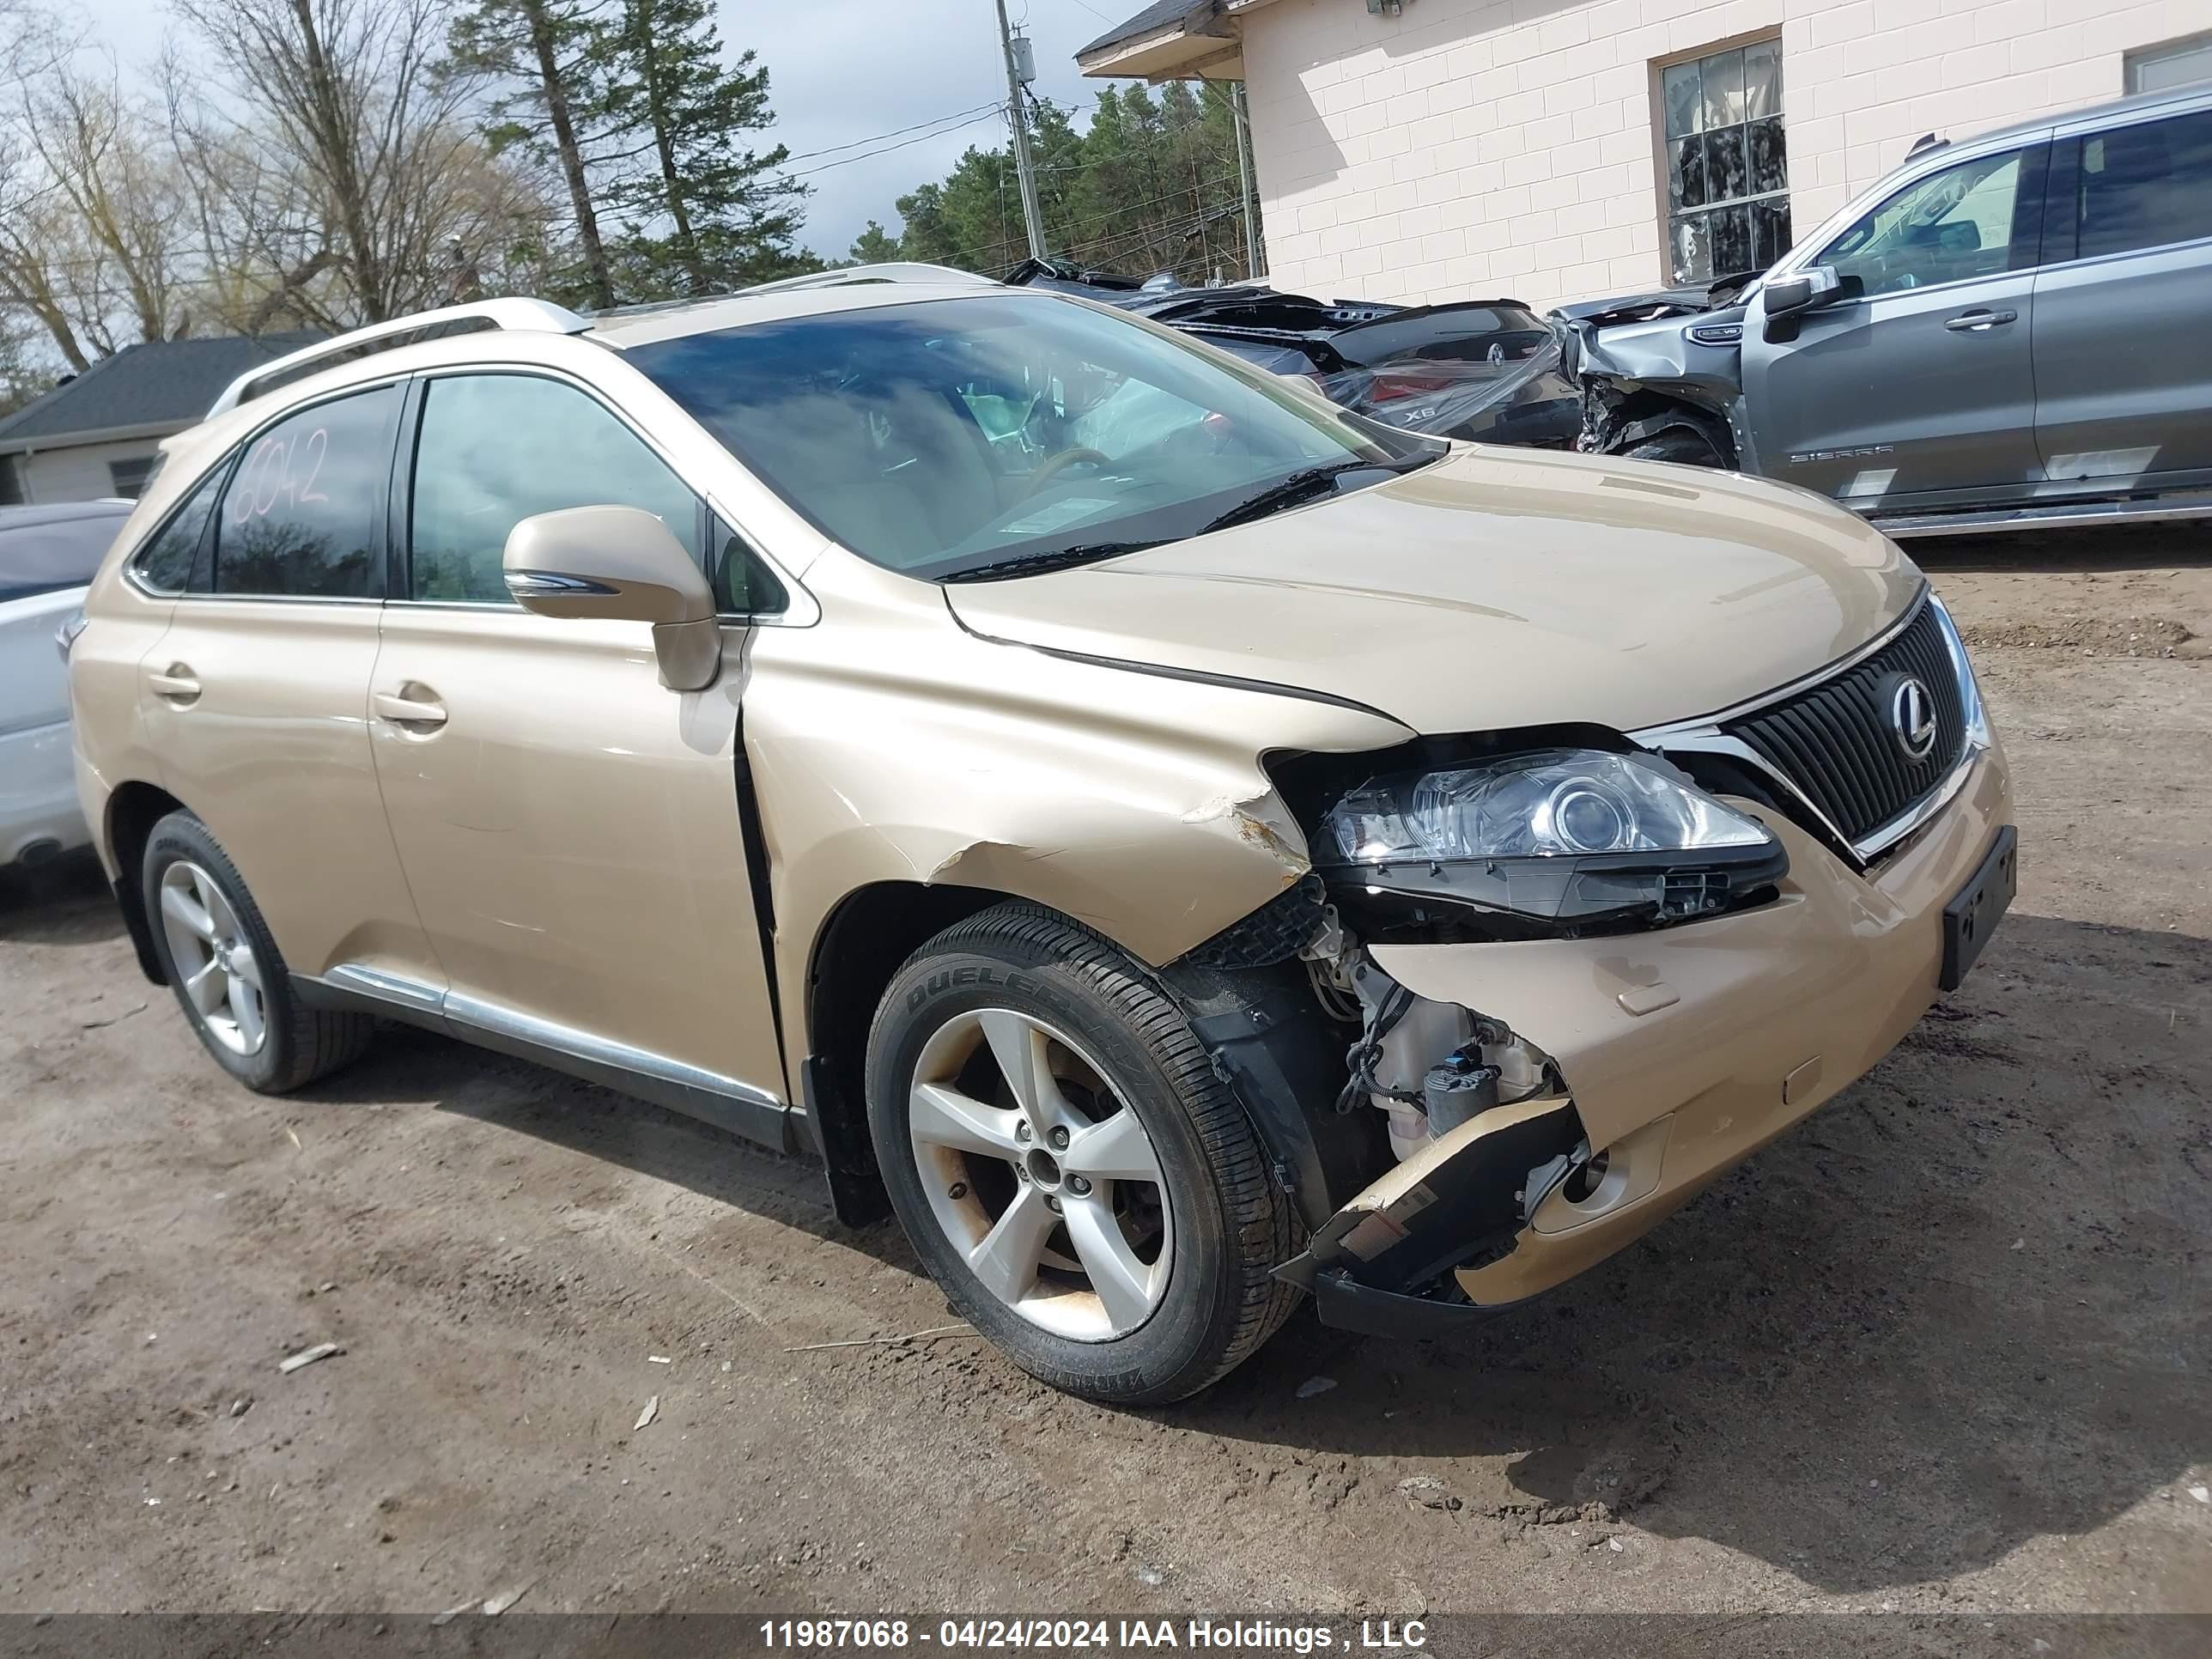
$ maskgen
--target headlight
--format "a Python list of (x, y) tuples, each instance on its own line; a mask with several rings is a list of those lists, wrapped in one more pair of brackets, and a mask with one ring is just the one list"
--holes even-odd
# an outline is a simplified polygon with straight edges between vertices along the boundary
[(1772, 882), (1788, 868), (1783, 847), (1765, 826), (1699, 790), (1667, 763), (1644, 756), (1548, 749), (1466, 767), (1374, 780), (1346, 793), (1323, 817), (1317, 851), (1340, 877), (1358, 882), (1370, 893), (1419, 894), (1555, 923), (1613, 920), (1675, 921), (1724, 909), (1741, 892)]

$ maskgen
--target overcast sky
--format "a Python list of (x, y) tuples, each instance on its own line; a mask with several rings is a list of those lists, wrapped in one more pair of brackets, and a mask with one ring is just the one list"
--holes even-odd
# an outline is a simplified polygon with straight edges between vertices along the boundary
[[(993, 0), (807, 0), (773, 6), (760, 0), (720, 0), (724, 38), (733, 52), (750, 47), (769, 68), (779, 137), (794, 154), (793, 172), (814, 168), (804, 240), (824, 257), (841, 257), (871, 216), (895, 228), (892, 201), (917, 184), (941, 178), (968, 145), (1003, 143), (1004, 118), (990, 114), (956, 131), (899, 131), (1006, 99)], [(1039, 94), (1066, 104), (1088, 103), (1102, 83), (1085, 82), (1073, 63), (1075, 50), (1143, 7), (1144, 0), (1007, 0), (1010, 18), (1036, 42)], [(155, 0), (70, 0), (57, 9), (84, 9), (127, 66), (154, 56), (167, 9)]]

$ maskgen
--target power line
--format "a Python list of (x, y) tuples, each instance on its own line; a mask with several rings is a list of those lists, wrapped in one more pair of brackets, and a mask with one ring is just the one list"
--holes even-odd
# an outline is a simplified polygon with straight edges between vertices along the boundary
[(793, 172), (787, 177), (803, 178), (850, 163), (865, 161), (970, 127), (986, 120), (997, 118), (1002, 112), (1000, 106), (993, 104), (981, 112), (945, 126), (875, 149), (825, 162), (817, 167)]
[[(1053, 227), (1064, 238), (1079, 240), (1083, 233), (1129, 215), (1219, 189), (1233, 189), (1237, 180), (1225, 176), (1181, 187), (1144, 200), (1124, 204), (1069, 225)], [(1177, 227), (1194, 216), (1191, 210), (1184, 210), (1176, 219), (1164, 226), (1133, 227), (1105, 233), (1110, 253), (1117, 256), (1138, 247), (1153, 234), (1172, 235)], [(991, 244), (961, 250), (948, 256), (948, 262), (957, 265), (994, 249)], [(1210, 217), (1237, 210), (1233, 206), (1218, 210), (1197, 209), (1196, 215)], [(1012, 239), (1002, 236), (998, 246), (1007, 246)]]
[(931, 118), (870, 137), (787, 156), (786, 161), (806, 160), (835, 154), (909, 133), (945, 122), (985, 112), (994, 112), (1000, 106), (995, 102), (975, 106), (963, 111)]
[[(1119, 218), (1218, 188), (1225, 188), (1235, 181), (1224, 178), (1203, 181), (1137, 202), (1121, 204), (1060, 229), (1068, 237), (1079, 237), (1083, 232)], [(1121, 242), (1149, 234), (1149, 228), (1133, 228), (1107, 234), (1111, 240)], [(951, 257), (953, 264), (989, 250), (988, 245), (960, 251)], [(1002, 236), (1001, 242), (1012, 240)]]

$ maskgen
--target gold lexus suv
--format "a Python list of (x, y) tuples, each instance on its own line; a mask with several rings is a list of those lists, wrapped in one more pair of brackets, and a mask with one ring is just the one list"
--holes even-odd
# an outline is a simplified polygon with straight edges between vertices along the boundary
[(1896, 547), (1844, 509), (1774, 483), (1663, 465), (1454, 444), (1398, 433), (1147, 321), (1081, 301), (911, 268), (862, 271), (592, 320), (526, 299), (456, 307), (337, 338), (257, 371), (178, 440), (91, 589), (69, 651), (82, 802), (141, 957), (224, 1070), (259, 1091), (296, 1090), (362, 1054), (380, 1018), (410, 1022), (573, 1073), (825, 1164), (836, 1214), (856, 1226), (895, 1213), (956, 1310), (1035, 1375), (1094, 1399), (1136, 1403), (1187, 1396), (1246, 1358), (1310, 1292), (1324, 1322), (1375, 1333), (1449, 1328), (1536, 1294), (1607, 1256), (1867, 1070), (1974, 961), (2014, 890), (2008, 775), (1952, 621)]

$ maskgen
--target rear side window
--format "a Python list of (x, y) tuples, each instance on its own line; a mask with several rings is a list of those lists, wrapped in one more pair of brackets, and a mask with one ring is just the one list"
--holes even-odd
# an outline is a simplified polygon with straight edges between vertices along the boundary
[(659, 516), (703, 568), (700, 501), (635, 434), (588, 394), (559, 381), (520, 374), (441, 377), (427, 384), (416, 454), (410, 543), (410, 598), (426, 601), (511, 604), (501, 562), (508, 533), (522, 518), (580, 506), (616, 505), (641, 508)]
[(0, 532), (0, 604), (88, 584), (125, 520), (124, 516), (102, 514), (57, 520)]
[(2212, 110), (2097, 134), (2081, 140), (2077, 188), (2078, 258), (2092, 258), (2212, 236)]
[(220, 488), (228, 469), (219, 465), (204, 479), (138, 555), (133, 567), (142, 586), (158, 592), (174, 595), (192, 589), (195, 567)]
[(385, 387), (314, 405), (274, 424), (244, 448), (217, 513), (213, 590), (216, 594), (282, 598), (351, 599), (379, 597), (382, 591), (381, 523), (389, 477), (392, 424), (401, 395), (396, 387)]

